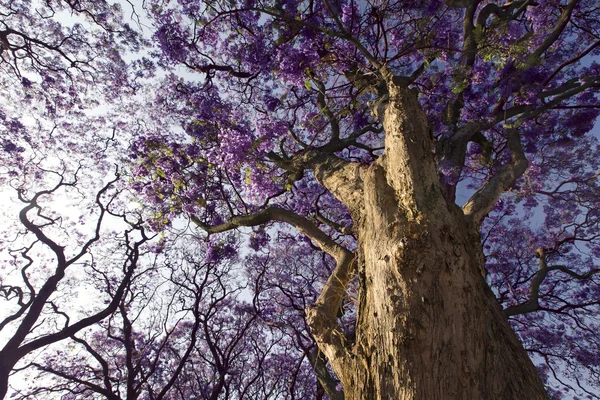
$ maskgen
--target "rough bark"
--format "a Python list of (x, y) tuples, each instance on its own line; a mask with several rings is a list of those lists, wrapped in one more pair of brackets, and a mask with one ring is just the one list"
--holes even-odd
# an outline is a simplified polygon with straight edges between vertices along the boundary
[[(313, 335), (343, 384), (346, 399), (542, 399), (547, 397), (536, 370), (507, 321), (493, 294), (482, 279), (483, 257), (476, 224), (461, 209), (445, 200), (438, 178), (426, 116), (419, 106), (415, 94), (390, 80), (387, 95), (372, 107), (386, 131), (386, 153), (375, 163), (361, 171), (362, 195), (360, 210), (353, 213), (359, 248), (354, 262), (337, 262), (345, 279), (354, 267), (359, 274), (360, 284), (355, 342), (350, 342), (339, 330), (332, 310), (339, 302), (340, 293), (347, 283), (346, 279), (329, 282), (315, 305), (306, 312)], [(343, 194), (345, 174), (337, 181), (333, 172), (324, 183), (335, 194)], [(341, 202), (348, 203), (348, 197), (338, 195)], [(354, 204), (347, 204), (350, 210), (357, 210)]]

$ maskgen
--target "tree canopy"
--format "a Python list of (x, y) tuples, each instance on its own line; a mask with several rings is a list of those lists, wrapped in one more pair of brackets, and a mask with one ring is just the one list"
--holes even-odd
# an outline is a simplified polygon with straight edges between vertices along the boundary
[[(478, 266), (482, 293), (490, 288), (552, 397), (599, 397), (600, 367), (600, 263), (600, 153), (596, 123), (600, 110), (600, 8), (594, 0), (520, 0), (506, 3), (480, 0), (305, 0), (147, 1), (114, 3), (102, 0), (16, 1), (0, 1), (0, 30), (2, 185), (14, 188), (25, 208), (4, 236), (0, 294), (9, 311), (1, 315), (0, 385), (10, 385), (9, 374), (38, 377), (11, 391), (19, 399), (43, 395), (65, 398), (280, 398), (348, 398), (350, 379), (341, 376), (336, 358), (340, 353), (357, 354), (367, 336), (365, 317), (377, 296), (405, 299), (393, 316), (411, 315), (408, 294), (381, 293), (367, 283), (378, 271), (374, 260), (396, 256), (406, 283), (440, 275), (424, 255), (408, 255), (412, 246), (443, 247), (437, 237), (460, 243), (444, 262), (452, 276), (451, 258), (462, 256), (465, 242), (482, 249), (467, 262)], [(78, 218), (55, 209), (60, 196), (77, 197), (83, 233), (62, 221)], [(372, 229), (390, 230), (389, 253), (375, 254)], [(434, 227), (447, 214), (465, 226), (463, 236)], [(73, 304), (77, 290), (88, 290), (97, 296), (86, 311)], [(124, 228), (102, 229), (105, 218), (119, 219)], [(408, 329), (397, 334), (403, 344), (419, 335)], [(368, 210), (375, 201), (383, 211), (380, 217)], [(401, 291), (418, 293), (410, 283)]]

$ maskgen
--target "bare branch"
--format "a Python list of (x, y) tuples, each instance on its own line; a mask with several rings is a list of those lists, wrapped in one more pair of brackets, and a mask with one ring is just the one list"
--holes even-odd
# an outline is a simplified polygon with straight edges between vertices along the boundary
[(532, 281), (530, 285), (529, 298), (526, 303), (510, 307), (509, 307), (503, 311), (507, 317), (519, 314), (523, 314), (536, 311), (539, 309), (539, 288), (549, 272), (546, 263), (545, 255), (541, 249), (537, 249), (536, 254), (539, 259), (539, 269)]
[(325, 87), (324, 83), (317, 79), (313, 79), (313, 80), (317, 86), (319, 93), (317, 99), (317, 103), (319, 107), (323, 113), (327, 118), (331, 127), (331, 142), (335, 142), (339, 140), (340, 134), (340, 129), (338, 121), (329, 107), (326, 100), (325, 95)]
[(356, 259), (354, 254), (348, 252), (344, 258), (338, 261), (337, 266), (329, 277), (315, 304), (306, 309), (306, 320), (316, 341), (328, 360), (336, 360), (343, 363), (347, 362), (349, 355), (347, 348), (347, 338), (341, 330), (337, 322), (337, 314), (343, 302), (346, 288), (352, 277), (352, 275), (356, 268)]
[(317, 347), (308, 353), (308, 359), (320, 383), (330, 400), (344, 400), (344, 392), (336, 390), (336, 383), (329, 372), (326, 366), (326, 361)]
[(525, 303), (509, 307), (504, 310), (506, 317), (538, 311), (542, 308), (539, 303), (540, 293), (539, 293), (541, 284), (542, 284), (550, 271), (560, 271), (569, 275), (574, 278), (581, 280), (585, 280), (596, 274), (600, 273), (600, 269), (593, 269), (583, 274), (579, 274), (564, 266), (558, 265), (549, 267), (547, 266), (546, 255), (542, 249), (536, 249), (536, 255), (539, 260), (539, 269), (536, 273), (530, 285), (528, 301)]
[(215, 226), (210, 226), (202, 222), (195, 216), (191, 216), (192, 221), (202, 229), (208, 233), (218, 233), (227, 231), (241, 227), (249, 227), (261, 225), (273, 221), (277, 221), (289, 224), (308, 237), (316, 243), (320, 249), (332, 256), (338, 263), (348, 257), (350, 252), (342, 246), (338, 244), (309, 220), (291, 211), (276, 206), (272, 206), (250, 215), (238, 216), (233, 217), (226, 222)]
[(477, 27), (485, 27), (488, 19), (491, 15), (495, 15), (498, 19), (505, 20), (513, 19), (525, 11), (527, 7), (535, 4), (534, 0), (527, 0), (523, 1), (514, 1), (508, 2), (504, 5), (500, 6), (494, 3), (490, 3), (484, 6), (477, 17)]

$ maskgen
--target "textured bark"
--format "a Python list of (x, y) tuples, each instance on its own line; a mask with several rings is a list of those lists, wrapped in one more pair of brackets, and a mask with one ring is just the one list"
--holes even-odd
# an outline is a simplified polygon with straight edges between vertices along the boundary
[[(359, 246), (354, 263), (359, 275), (360, 286), (355, 342), (350, 342), (338, 329), (330, 307), (338, 301), (331, 289), (325, 302), (325, 293), (307, 313), (313, 335), (343, 384), (346, 399), (546, 399), (544, 388), (535, 368), (509, 325), (493, 294), (482, 279), (483, 257), (476, 224), (455, 205), (446, 201), (439, 183), (426, 116), (420, 108), (414, 92), (389, 82), (388, 95), (372, 106), (386, 132), (386, 152), (377, 162), (361, 171), (361, 203), (359, 209), (353, 204), (347, 204), (353, 214)], [(337, 182), (333, 172), (324, 183), (334, 194), (343, 192), (345, 174)], [(339, 200), (348, 203), (348, 198), (340, 195)], [(346, 272), (351, 267), (339, 265)]]

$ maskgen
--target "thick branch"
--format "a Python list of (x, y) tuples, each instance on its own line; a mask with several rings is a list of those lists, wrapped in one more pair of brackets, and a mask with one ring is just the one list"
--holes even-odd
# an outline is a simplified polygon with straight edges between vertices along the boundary
[(235, 70), (232, 66), (224, 65), (209, 64), (203, 65), (192, 65), (185, 62), (183, 64), (187, 66), (187, 67), (196, 71), (204, 73), (212, 77), (215, 71), (226, 72), (235, 77), (240, 78), (250, 78), (256, 75), (247, 72)]
[(501, 6), (494, 3), (490, 3), (483, 7), (477, 18), (477, 27), (485, 27), (488, 19), (493, 13), (498, 19), (505, 20), (513, 19), (525, 11), (528, 6), (535, 5), (535, 1), (530, 0), (524, 1), (513, 1)]
[(530, 285), (529, 294), (529, 298), (526, 303), (510, 307), (509, 307), (503, 311), (507, 317), (519, 314), (523, 314), (535, 311), (539, 309), (539, 288), (546, 277), (549, 271), (546, 263), (545, 256), (542, 250), (538, 249), (536, 252), (539, 259), (539, 269), (532, 281)]
[[(128, 264), (128, 269), (117, 289), (112, 300), (107, 307), (92, 316), (84, 318), (73, 324), (55, 333), (43, 336), (25, 344), (16, 350), (11, 349), (11, 352), (16, 355), (17, 360), (38, 349), (72, 336), (81, 330), (99, 322), (115, 312), (125, 292), (128, 288), (137, 265), (140, 254), (140, 246), (147, 241), (146, 236), (139, 241), (135, 243), (128, 259), (125, 263)], [(6, 348), (2, 351), (10, 349)]]
[(483, 142), (482, 138), (475, 138), (479, 135), (484, 136), (479, 131), (488, 125), (485, 122), (471, 122), (457, 130), (453, 135), (442, 138), (438, 141), (436, 148), (436, 158), (443, 168), (452, 170), (453, 175), (450, 180), (442, 178), (441, 182), (446, 199), (451, 202), (455, 202), (455, 196), (456, 184), (461, 174), (463, 168), (467, 150), (468, 142), (473, 141)]
[(353, 253), (347, 252), (344, 258), (338, 261), (337, 265), (332, 274), (330, 275), (315, 304), (306, 309), (306, 319), (312, 334), (320, 348), (331, 363), (337, 363), (339, 367), (344, 368), (344, 364), (347, 360), (349, 355), (347, 349), (347, 339), (343, 332), (341, 331), (337, 322), (337, 314), (342, 304), (348, 284), (356, 267), (356, 259)]
[(344, 392), (336, 390), (336, 386), (337, 382), (334, 380), (326, 366), (326, 361), (317, 347), (313, 351), (309, 352), (308, 357), (310, 363), (320, 383), (330, 400), (344, 400)]
[(321, 213), (316, 213), (315, 216), (316, 219), (323, 224), (327, 225), (337, 231), (337, 232), (341, 233), (345, 235), (351, 235), (353, 234), (353, 230), (351, 226), (345, 226), (335, 222), (320, 214)]
[(320, 80), (314, 79), (313, 80), (317, 86), (319, 93), (317, 99), (317, 103), (321, 111), (325, 115), (328, 120), (331, 127), (331, 142), (335, 142), (339, 140), (340, 134), (340, 129), (338, 121), (329, 107), (326, 100), (325, 93), (326, 89), (324, 84)]
[(27, 230), (35, 235), (37, 239), (46, 245), (52, 252), (56, 258), (56, 267), (53, 275), (48, 278), (39, 290), (35, 299), (30, 300), (31, 304), (27, 313), (21, 322), (15, 333), (0, 352), (0, 354), (10, 351), (14, 356), (17, 349), (25, 339), (38, 319), (49, 298), (55, 291), (58, 284), (64, 277), (67, 268), (86, 254), (90, 246), (99, 240), (100, 236), (100, 231), (106, 211), (106, 207), (101, 203), (101, 198), (111, 185), (119, 179), (118, 173), (116, 178), (105, 185), (96, 195), (96, 204), (101, 211), (96, 224), (94, 236), (83, 245), (80, 251), (72, 259), (67, 260), (65, 255), (64, 248), (47, 236), (39, 226), (32, 222), (28, 215), (30, 211), (37, 209), (39, 214), (40, 207), (38, 201), (40, 197), (55, 193), (61, 186), (75, 186), (77, 182), (66, 183), (62, 178), (54, 188), (36, 193), (31, 200), (26, 200), (22, 191), (19, 192), (19, 200), (29, 204), (21, 210), (19, 216), (20, 220)]
[(212, 226), (203, 223), (195, 216), (191, 217), (193, 222), (208, 233), (218, 233), (244, 226), (255, 226), (272, 221), (278, 221), (288, 223), (315, 242), (321, 249), (331, 255), (336, 261), (336, 267), (325, 284), (315, 304), (306, 310), (307, 321), (312, 333), (320, 348), (330, 361), (337, 360), (341, 361), (346, 359), (346, 340), (337, 323), (337, 313), (342, 304), (347, 286), (351, 278), (355, 263), (355, 254), (338, 244), (310, 221), (288, 210), (273, 206), (251, 215), (233, 217), (228, 221), (220, 225)]
[(528, 165), (528, 162), (524, 154), (517, 130), (510, 130), (507, 136), (507, 140), (512, 156), (512, 162), (503, 166), (476, 192), (472, 196), (463, 207), (463, 211), (465, 215), (474, 225), (478, 227), (496, 203), (502, 193), (509, 189), (525, 171)]
[(473, 21), (478, 2), (473, 2), (466, 8), (463, 20), (463, 35), (464, 39), (462, 49), (462, 64), (467, 74), (460, 79), (467, 80), (467, 85), (458, 95), (455, 101), (448, 103), (443, 117), (445, 125), (456, 128), (460, 118), (460, 113), (465, 104), (464, 99), (464, 92), (469, 89), (471, 85), (471, 81), (468, 76), (476, 58), (477, 50), (477, 43), (475, 31), (475, 27)]
[(338, 244), (309, 220), (291, 211), (276, 206), (272, 206), (252, 214), (233, 217), (223, 224), (212, 226), (203, 223), (195, 216), (191, 216), (192, 221), (202, 229), (208, 233), (218, 233), (227, 231), (241, 227), (249, 227), (261, 225), (273, 221), (288, 223), (315, 242), (321, 249), (333, 257), (338, 263), (345, 259), (350, 252), (342, 246)]
[(600, 273), (600, 269), (593, 269), (583, 274), (576, 273), (576, 272), (564, 266), (560, 265), (558, 265), (554, 266), (548, 267), (548, 271), (553, 271), (555, 270), (560, 271), (571, 276), (572, 277), (577, 279), (582, 280), (588, 279), (594, 275)]
[(541, 57), (556, 41), (560, 36), (563, 31), (570, 20), (571, 15), (573, 11), (579, 0), (571, 0), (567, 6), (563, 11), (556, 26), (555, 26), (553, 31), (549, 34), (542, 44), (533, 52), (528, 56), (527, 63), (530, 65), (535, 65), (539, 61)]
[(335, 143), (331, 143), (319, 148), (308, 148), (296, 154), (290, 158), (284, 158), (274, 153), (270, 153), (269, 157), (278, 167), (295, 174), (301, 174), (305, 169), (313, 170), (317, 181), (326, 188), (341, 202), (345, 205), (353, 216), (359, 216), (362, 209), (363, 173), (360, 163), (347, 161), (332, 154), (345, 148), (347, 144), (343, 139)]

